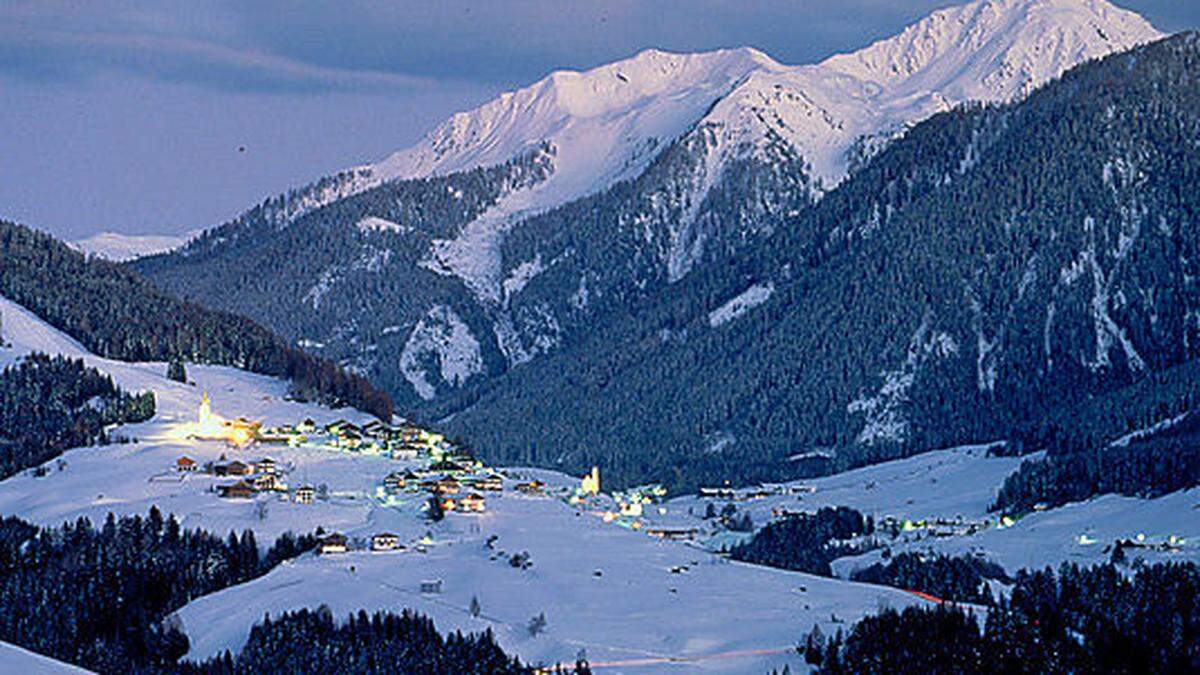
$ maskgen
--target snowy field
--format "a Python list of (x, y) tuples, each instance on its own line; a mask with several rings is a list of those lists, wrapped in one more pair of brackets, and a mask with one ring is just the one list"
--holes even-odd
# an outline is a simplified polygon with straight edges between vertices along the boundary
[[(284, 565), (261, 579), (196, 600), (178, 613), (193, 642), (191, 656), (201, 658), (242, 645), (251, 625), (268, 613), (327, 604), (336, 616), (355, 610), (414, 608), (433, 617), (440, 628), (476, 631), (491, 627), (504, 647), (531, 662), (571, 661), (583, 650), (595, 668), (611, 672), (658, 672), (673, 664), (678, 672), (765, 672), (784, 663), (798, 664), (791, 647), (817, 621), (827, 630), (837, 629), (831, 620), (850, 621), (881, 606), (904, 606), (917, 600), (896, 590), (735, 563), (680, 543), (663, 541), (605, 523), (592, 512), (580, 512), (552, 497), (529, 497), (506, 491), (498, 498), (489, 498), (489, 512), (481, 515), (452, 514), (433, 528), (428, 552), (355, 552), (343, 555), (308, 556)], [(527, 629), (530, 619), (543, 612), (548, 623), (544, 634), (531, 638)], [(529, 569), (515, 569), (507, 557), (527, 551), (533, 564)], [(441, 579), (442, 592), (421, 594), (420, 583)], [(469, 613), (473, 596), (482, 610), (478, 618)]]
[[(1106, 561), (1113, 541), (1142, 537), (1148, 548), (1127, 550), (1130, 558), (1144, 558), (1149, 562), (1200, 560), (1200, 487), (1152, 499), (1107, 495), (1026, 516), (1006, 527), (997, 527), (997, 514), (987, 512), (1006, 476), (1016, 470), (1022, 461), (1039, 457), (1038, 453), (1021, 458), (987, 457), (988, 444), (939, 450), (821, 478), (785, 484), (784, 488), (807, 490), (735, 502), (740, 513), (749, 513), (757, 526), (769, 521), (778, 511), (800, 512), (841, 505), (853, 507), (881, 522), (887, 517), (914, 522), (943, 520), (945, 527), (916, 528), (895, 540), (883, 539), (894, 553), (904, 551), (940, 552), (952, 555), (970, 553), (986, 556), (1012, 573), (1022, 568), (1056, 567), (1065, 562), (1092, 564)], [(649, 516), (674, 526), (702, 527), (706, 501), (711, 501), (720, 509), (728, 500), (686, 496), (668, 501), (668, 514)], [(880, 549), (867, 554), (834, 562), (835, 573), (846, 577), (853, 569), (879, 561)], [(988, 523), (971, 535), (935, 536), (933, 531), (955, 531), (954, 523)], [(1179, 551), (1169, 553), (1152, 548), (1169, 542), (1174, 535)]]

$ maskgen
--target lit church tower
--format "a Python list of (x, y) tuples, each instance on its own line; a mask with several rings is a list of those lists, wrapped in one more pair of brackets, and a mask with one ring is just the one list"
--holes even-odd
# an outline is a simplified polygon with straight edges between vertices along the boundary
[(581, 485), (581, 493), (595, 495), (600, 492), (600, 480), (598, 467), (594, 466), (589, 475), (582, 478)]
[(202, 395), (202, 399), (200, 404), (198, 421), (200, 428), (207, 428), (208, 425), (211, 418), (211, 403), (207, 391), (204, 391)]

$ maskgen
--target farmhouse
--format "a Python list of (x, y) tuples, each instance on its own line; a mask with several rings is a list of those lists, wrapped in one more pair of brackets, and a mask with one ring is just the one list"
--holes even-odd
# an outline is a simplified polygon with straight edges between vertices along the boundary
[(393, 472), (384, 477), (384, 488), (390, 493), (394, 493), (402, 491), (406, 486), (408, 482), (406, 474), (399, 472)]
[(256, 490), (261, 491), (271, 491), (279, 489), (280, 485), (277, 477), (273, 474), (261, 474), (253, 478), (253, 485)]
[(647, 527), (645, 531), (649, 535), (665, 539), (678, 541), (689, 540), (693, 539), (700, 531), (695, 528)]
[(396, 550), (399, 546), (399, 537), (392, 533), (378, 533), (373, 536), (371, 542), (372, 551), (391, 551)]
[(391, 458), (399, 460), (417, 460), (420, 454), (419, 448), (407, 444), (394, 447), (390, 449)]
[(444, 459), (431, 465), (428, 469), (431, 471), (447, 473), (461, 473), (466, 471), (465, 467), (458, 463), (447, 459)]
[(518, 492), (529, 495), (540, 495), (544, 494), (545, 484), (539, 481), (531, 481), (518, 483), (515, 487)]
[(451, 477), (447, 477), (431, 482), (431, 490), (437, 494), (457, 494), (461, 488), (459, 481)]
[(339, 533), (333, 533), (321, 539), (318, 550), (320, 554), (336, 554), (348, 552), (348, 539), (343, 535)]
[(219, 486), (218, 490), (221, 497), (232, 499), (246, 499), (253, 498), (256, 492), (255, 487), (242, 479), (232, 484)]
[(315, 497), (315, 489), (309, 485), (305, 485), (297, 488), (294, 492), (294, 499), (296, 503), (303, 504), (312, 504)]
[(461, 498), (458, 505), (461, 512), (483, 512), (485, 509), (485, 499), (482, 495), (475, 493), (469, 493)]
[(464, 479), (463, 483), (474, 489), (489, 491), (501, 491), (503, 486), (502, 479), (499, 475), (492, 474), (484, 476), (475, 476)]
[(227, 464), (218, 465), (214, 467), (214, 473), (218, 476), (247, 476), (253, 473), (252, 468), (248, 465), (242, 462), (236, 460)]

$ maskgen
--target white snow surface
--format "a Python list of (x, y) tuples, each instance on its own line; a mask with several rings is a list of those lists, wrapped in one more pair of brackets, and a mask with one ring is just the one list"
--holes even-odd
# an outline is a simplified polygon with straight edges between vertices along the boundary
[(98, 256), (116, 262), (122, 262), (178, 248), (200, 232), (194, 231), (183, 235), (132, 235), (113, 232), (102, 232), (80, 240), (69, 242), (70, 246), (82, 252)]
[(714, 328), (729, 322), (741, 316), (750, 310), (767, 301), (774, 292), (774, 285), (769, 282), (765, 284), (755, 284), (709, 313), (708, 317), (709, 325)]
[[(244, 643), (251, 626), (266, 614), (327, 604), (338, 617), (353, 611), (411, 607), (432, 617), (440, 629), (478, 631), (491, 627), (503, 647), (534, 663), (570, 660), (583, 648), (595, 668), (611, 663), (614, 672), (660, 672), (674, 658), (685, 672), (761, 672), (797, 661), (792, 650), (797, 634), (820, 622), (828, 630), (831, 614), (848, 621), (880, 606), (903, 607), (916, 600), (895, 590), (735, 563), (679, 543), (662, 541), (604, 523), (592, 513), (580, 514), (556, 499), (523, 497), (507, 491), (500, 498), (489, 496), (487, 515), (451, 515), (434, 529), (428, 552), (376, 553), (364, 551), (336, 557), (307, 557), (283, 565), (261, 579), (196, 600), (178, 612), (192, 641), (189, 657), (204, 658)], [(496, 535), (496, 550), (510, 554), (526, 550), (534, 563), (530, 570), (515, 570), (503, 555), (494, 560), (484, 542)], [(548, 631), (530, 638), (525, 627), (533, 616), (545, 612)], [(443, 580), (443, 593), (421, 595), (418, 584), (426, 579)], [(381, 526), (399, 530), (400, 515), (362, 528), (363, 535)], [(483, 614), (475, 619), (468, 612), (472, 596), (478, 598)], [(425, 529), (411, 517), (405, 535)], [(675, 566), (688, 566), (685, 573), (671, 573)]]
[(425, 362), (426, 358), (431, 355), (437, 362), (440, 381), (451, 386), (460, 386), (473, 375), (483, 371), (483, 363), (480, 345), (464, 321), (449, 307), (435, 304), (418, 323), (410, 335), (401, 354), (400, 367), (405, 377), (421, 397), (428, 400), (436, 396), (436, 385), (430, 381)]
[(5, 642), (0, 642), (0, 673), (32, 675), (64, 673), (69, 674), (79, 674), (92, 672), (25, 649), (21, 647)]
[(357, 224), (359, 230), (367, 233), (374, 232), (381, 232), (406, 233), (414, 231), (411, 226), (402, 225), (386, 219), (370, 216), (360, 220)]

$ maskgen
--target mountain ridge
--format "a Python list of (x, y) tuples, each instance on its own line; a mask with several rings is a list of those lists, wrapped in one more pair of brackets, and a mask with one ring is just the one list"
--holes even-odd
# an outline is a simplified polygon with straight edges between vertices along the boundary
[[(710, 310), (767, 279), (749, 264), (781, 229), (791, 228), (881, 149), (927, 115), (955, 107), (950, 96), (923, 88), (930, 82), (965, 82), (993, 103), (1022, 99), (1033, 85), (1057, 76), (1061, 69), (1159, 35), (1143, 18), (1099, 0), (984, 0), (934, 13), (895, 38), (809, 66), (785, 66), (750, 48), (690, 56), (654, 51), (583, 73), (557, 74), (491, 103), (496, 125), (531, 119), (542, 125), (526, 139), (519, 134), (454, 148), (439, 161), (468, 167), (483, 151), (525, 149), (509, 163), (446, 174), (391, 180), (357, 192), (377, 179), (370, 166), (353, 169), (276, 200), (204, 235), (180, 251), (137, 261), (133, 266), (173, 293), (242, 313), (254, 313), (285, 336), (380, 382), (417, 418), (438, 419), (473, 405), (496, 377), (559, 351), (573, 348), (606, 328), (604, 316), (643, 313), (647, 303), (707, 268), (729, 266), (748, 275)], [(642, 115), (613, 115), (605, 100), (574, 110), (594, 117), (564, 117), (557, 90), (592, 82), (607, 92), (644, 85), (648, 92), (681, 87), (692, 94), (676, 105), (633, 95), (613, 101)], [(573, 163), (562, 132), (602, 128), (600, 148), (615, 139), (639, 150), (633, 156), (597, 154), (594, 163)], [(642, 133), (665, 120), (658, 113), (692, 111), (673, 138)], [(591, 169), (606, 162), (623, 178), (595, 193), (576, 189), (609, 174)], [(470, 140), (471, 117), (462, 112), (445, 138)], [(684, 83), (652, 79), (662, 69), (689, 73)], [(844, 239), (861, 240), (873, 225), (865, 223), (855, 232), (829, 231)], [(874, 221), (886, 221), (889, 206), (880, 202)], [(963, 167), (969, 166), (976, 148), (964, 150)]]

